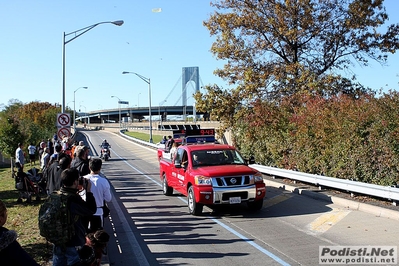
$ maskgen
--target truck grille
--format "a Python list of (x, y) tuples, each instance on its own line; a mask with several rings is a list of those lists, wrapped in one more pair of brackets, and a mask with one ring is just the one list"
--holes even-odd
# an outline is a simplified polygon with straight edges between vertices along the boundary
[(251, 176), (232, 176), (230, 177), (223, 177), (213, 178), (213, 182), (212, 182), (214, 187), (233, 187), (247, 185), (253, 184), (253, 177)]

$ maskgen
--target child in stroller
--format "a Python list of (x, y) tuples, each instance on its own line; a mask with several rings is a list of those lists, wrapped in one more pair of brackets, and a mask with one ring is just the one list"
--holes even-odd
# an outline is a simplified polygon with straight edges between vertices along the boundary
[(12, 174), (15, 180), (15, 187), (19, 192), (19, 197), (17, 201), (19, 203), (21, 203), (23, 198), (26, 199), (27, 204), (32, 202), (32, 196), (36, 196), (36, 200), (40, 202), (41, 196), (46, 196), (46, 186), (42, 177), (42, 173), (39, 173), (39, 169), (33, 168), (25, 172), (16, 171), (12, 170)]

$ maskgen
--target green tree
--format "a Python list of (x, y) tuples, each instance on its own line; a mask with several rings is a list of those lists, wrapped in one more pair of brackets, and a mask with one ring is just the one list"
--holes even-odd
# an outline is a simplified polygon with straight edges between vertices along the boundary
[(234, 144), (246, 155), (254, 154), (259, 163), (283, 168), (296, 169), (300, 171), (387, 185), (397, 182), (399, 178), (397, 166), (399, 162), (399, 123), (397, 94), (391, 92), (376, 99), (375, 92), (359, 83), (351, 69), (353, 63), (367, 67), (371, 59), (385, 65), (388, 53), (395, 53), (399, 46), (399, 25), (385, 25), (388, 19), (382, 0), (219, 0), (210, 4), (217, 9), (204, 24), (216, 39), (210, 50), (219, 59), (227, 61), (223, 68), (215, 70), (215, 74), (227, 81), (232, 88), (224, 89), (216, 85), (204, 87), (206, 93), (196, 93), (198, 111), (207, 111), (233, 132)]
[(0, 149), (4, 155), (11, 157), (15, 157), (15, 151), (17, 148), (18, 143), (23, 143), (24, 137), (22, 133), (19, 129), (19, 126), (17, 121), (16, 121), (11, 117), (1, 116), (0, 119)]
[(25, 104), (17, 100), (11, 100), (7, 106), (0, 112), (0, 149), (4, 155), (13, 157), (18, 143), (21, 142), (26, 146), (31, 143), (35, 144), (44, 139), (51, 137), (56, 130), (56, 119), (57, 115), (60, 111), (60, 108), (53, 105), (47, 102), (33, 102)]
[(239, 85), (241, 99), (252, 100), (259, 97), (263, 99), (276, 99), (299, 92), (315, 93), (325, 95), (334, 95), (339, 92), (352, 93), (365, 88), (356, 83), (355, 77), (345, 78), (340, 75), (344, 69), (348, 70), (354, 61), (367, 67), (370, 59), (385, 64), (388, 53), (394, 53), (399, 47), (399, 25), (389, 25), (383, 33), (382, 27), (388, 19), (382, 0), (366, 1), (360, 0), (221, 0), (210, 4), (217, 9), (204, 24), (216, 39), (211, 48), (211, 52), (219, 59), (227, 61), (223, 69), (217, 69), (215, 73), (230, 83)]

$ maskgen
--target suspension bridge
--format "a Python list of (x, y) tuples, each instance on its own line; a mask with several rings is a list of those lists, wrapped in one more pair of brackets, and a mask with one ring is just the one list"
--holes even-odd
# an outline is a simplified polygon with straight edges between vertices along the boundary
[[(205, 113), (198, 113), (195, 109), (195, 105), (187, 105), (187, 100), (194, 94), (199, 91), (203, 84), (199, 74), (199, 67), (182, 67), (182, 74), (170, 92), (166, 95), (165, 99), (155, 106), (147, 107), (122, 107), (111, 109), (96, 110), (87, 112), (78, 112), (76, 120), (79, 121), (84, 121), (90, 123), (112, 123), (140, 121), (151, 114), (152, 119), (160, 121), (167, 121), (172, 116), (181, 116), (181, 120), (186, 120), (188, 116), (192, 116), (194, 120)], [(170, 105), (168, 106), (164, 105), (172, 95), (179, 95), (174, 105)], [(181, 81), (182, 87), (181, 93), (175, 91)], [(194, 93), (189, 94), (190, 90)]]

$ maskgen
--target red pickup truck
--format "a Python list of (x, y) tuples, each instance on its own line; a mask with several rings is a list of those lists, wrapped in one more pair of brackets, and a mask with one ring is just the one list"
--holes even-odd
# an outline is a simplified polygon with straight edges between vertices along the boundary
[(246, 202), (249, 208), (255, 210), (260, 210), (263, 205), (263, 201), (266, 191), (265, 184), (261, 173), (249, 167), (245, 161), (233, 146), (224, 144), (206, 143), (199, 143), (213, 137), (199, 136), (192, 136), (186, 138), (184, 142), (190, 142), (189, 139), (194, 139), (195, 144), (183, 144), (178, 147), (176, 152), (173, 156), (162, 149), (158, 150), (158, 154), (160, 166), (160, 177), (163, 184), (163, 194), (168, 196), (172, 195), (174, 190), (187, 196), (189, 213), (193, 215), (201, 215), (204, 205), (235, 204)]

